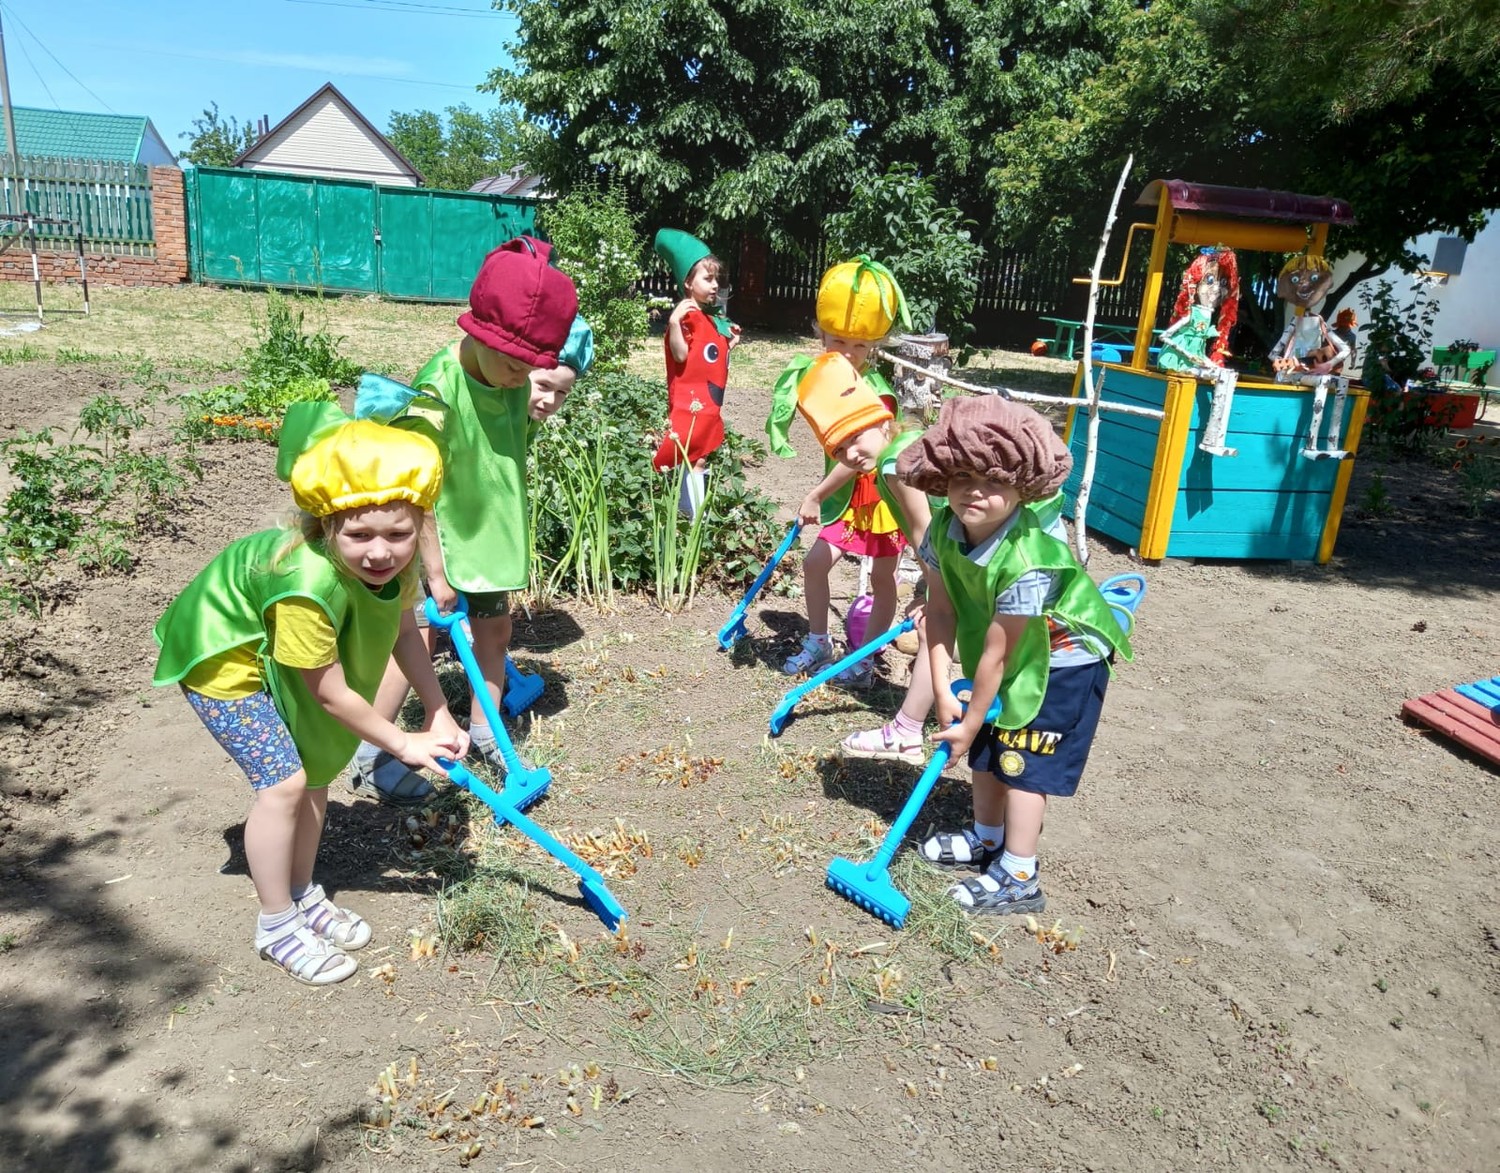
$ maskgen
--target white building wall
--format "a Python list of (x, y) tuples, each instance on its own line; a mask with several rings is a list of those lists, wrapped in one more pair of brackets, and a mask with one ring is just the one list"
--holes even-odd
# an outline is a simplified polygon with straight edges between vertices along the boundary
[(416, 179), (391, 150), (375, 138), (330, 95), (324, 95), (268, 140), (256, 146), (240, 165), (245, 169), (276, 171), (372, 181), (392, 185), (416, 186)]
[(178, 160), (162, 139), (148, 118), (136, 162), (152, 166), (178, 166)]
[[(1442, 284), (1426, 284), (1426, 296), (1437, 309), (1431, 341), (1435, 347), (1445, 347), (1458, 339), (1474, 340), (1481, 349), (1500, 349), (1500, 212), (1490, 212), (1490, 222), (1468, 246), (1461, 273)], [(1381, 275), (1392, 283), (1397, 295), (1409, 301), (1413, 278), (1395, 268)], [(1411, 241), (1410, 248), (1432, 261), (1440, 234), (1428, 234)], [(1335, 266), (1335, 284), (1364, 259), (1356, 255), (1342, 259)], [(1364, 318), (1358, 299), (1361, 284), (1343, 302)], [(1488, 381), (1493, 386), (1500, 384), (1500, 369), (1492, 368)], [(1330, 315), (1336, 307), (1325, 306), (1325, 312)]]

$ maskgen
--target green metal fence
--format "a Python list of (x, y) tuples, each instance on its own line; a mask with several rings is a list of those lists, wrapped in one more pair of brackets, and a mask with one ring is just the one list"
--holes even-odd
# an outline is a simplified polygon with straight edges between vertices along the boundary
[[(70, 248), (81, 231), (87, 249), (94, 252), (149, 253), (154, 249), (150, 170), (146, 165), (102, 160), (23, 156), (17, 160), (0, 153), (0, 211), (11, 217), (31, 213), (37, 219), (36, 230), (40, 242), (66, 242)], [(0, 229), (11, 233), (25, 226), (14, 219), (0, 224)]]
[(198, 167), (186, 169), (190, 265), (193, 281), (379, 294), (393, 298), (463, 302), (484, 255), (516, 234), (534, 232), (535, 201), (495, 195), (379, 185), (367, 182), (234, 169)]

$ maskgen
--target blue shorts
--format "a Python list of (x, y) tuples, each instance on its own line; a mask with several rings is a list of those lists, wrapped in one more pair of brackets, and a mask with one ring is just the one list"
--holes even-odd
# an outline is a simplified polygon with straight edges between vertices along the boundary
[(1064, 797), (1074, 795), (1085, 767), (1101, 713), (1110, 670), (1105, 660), (1090, 664), (1051, 669), (1040, 712), (1026, 728), (1013, 730), (991, 726), (982, 731), (969, 750), (968, 762), (972, 771), (994, 774), (1003, 784), (1025, 792)]
[(303, 768), (300, 755), (283, 720), (269, 694), (263, 691), (239, 699), (223, 700), (208, 697), (184, 687), (182, 691), (197, 715), (217, 742), (247, 776), (254, 791), (260, 791), (287, 779)]

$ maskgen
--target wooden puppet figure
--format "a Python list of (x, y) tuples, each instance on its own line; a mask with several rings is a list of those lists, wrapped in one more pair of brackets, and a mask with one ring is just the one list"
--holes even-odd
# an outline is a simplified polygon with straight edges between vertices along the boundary
[(1303, 253), (1291, 258), (1281, 270), (1277, 287), (1278, 296), (1292, 306), (1292, 317), (1283, 335), (1269, 355), (1277, 375), (1327, 375), (1335, 372), (1349, 357), (1349, 346), (1314, 309), (1326, 296), (1332, 284), (1332, 270), (1326, 258)]
[(1168, 371), (1190, 371), (1203, 368), (1221, 368), (1229, 356), (1228, 341), (1238, 316), (1239, 288), (1236, 256), (1229, 247), (1203, 248), (1184, 272), (1174, 308), (1174, 322), (1160, 335), (1161, 351), (1158, 361), (1159, 368)]

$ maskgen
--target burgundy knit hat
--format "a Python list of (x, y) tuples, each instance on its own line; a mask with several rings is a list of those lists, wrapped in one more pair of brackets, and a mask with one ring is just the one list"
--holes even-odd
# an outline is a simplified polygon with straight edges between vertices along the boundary
[(498, 247), (486, 256), (469, 294), (470, 309), (456, 320), (460, 328), (479, 342), (536, 368), (554, 369), (577, 312), (577, 295), (572, 279), (548, 263), (552, 245), (528, 236), (517, 237)]

